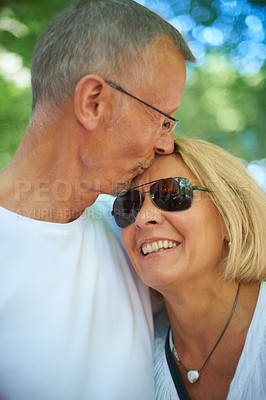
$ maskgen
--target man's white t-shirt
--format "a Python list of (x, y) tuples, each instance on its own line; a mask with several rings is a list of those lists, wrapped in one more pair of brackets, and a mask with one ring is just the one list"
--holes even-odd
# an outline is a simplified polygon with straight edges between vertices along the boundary
[(102, 217), (87, 210), (78, 220), (65, 224), (48, 223), (20, 216), (0, 207), (0, 400), (154, 400), (152, 342), (153, 335), (152, 316), (148, 291), (140, 282), (128, 264), (120, 245)]

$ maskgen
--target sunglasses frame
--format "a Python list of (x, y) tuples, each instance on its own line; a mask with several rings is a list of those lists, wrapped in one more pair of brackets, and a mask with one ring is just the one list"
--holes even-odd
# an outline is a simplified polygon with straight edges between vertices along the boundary
[[(128, 223), (128, 225), (123, 227), (119, 225), (117, 221), (116, 221), (114, 208), (117, 199), (122, 197), (134, 190), (147, 185), (151, 185), (148, 191), (143, 192), (137, 191), (143, 195), (146, 193), (149, 193), (151, 199), (154, 205), (158, 208), (165, 212), (178, 212), (185, 211), (191, 207), (194, 198), (193, 195), (194, 190), (198, 190), (207, 192), (211, 192), (211, 190), (207, 188), (199, 186), (194, 185), (193, 186), (191, 181), (187, 178), (181, 177), (170, 177), (166, 178), (163, 178), (148, 182), (144, 184), (136, 186), (131, 188), (123, 195), (116, 198), (113, 204), (113, 208), (112, 213), (118, 226), (122, 228), (125, 228), (131, 225), (135, 220), (144, 202), (144, 200), (138, 210), (133, 208), (130, 210), (134, 212), (131, 215), (135, 214), (134, 217), (131, 222)], [(166, 210), (157, 205), (154, 201), (154, 196), (155, 195), (150, 192), (151, 187), (157, 182), (164, 181), (164, 180), (168, 180), (171, 179), (175, 181), (180, 183), (180, 180), (183, 179), (191, 185), (192, 194), (191, 199), (191, 203), (190, 207), (184, 209), (178, 210)]]

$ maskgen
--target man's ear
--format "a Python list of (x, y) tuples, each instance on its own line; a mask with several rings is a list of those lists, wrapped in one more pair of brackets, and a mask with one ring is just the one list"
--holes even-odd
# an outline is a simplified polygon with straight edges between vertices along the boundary
[(90, 131), (94, 130), (97, 126), (101, 118), (103, 112), (104, 106), (104, 88), (106, 84), (100, 76), (96, 75), (85, 75), (77, 84), (75, 90), (74, 101), (75, 113), (77, 118), (80, 122), (86, 129)]

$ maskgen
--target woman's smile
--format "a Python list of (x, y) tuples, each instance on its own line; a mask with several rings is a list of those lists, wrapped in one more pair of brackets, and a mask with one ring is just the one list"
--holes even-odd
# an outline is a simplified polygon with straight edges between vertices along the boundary
[(165, 250), (174, 249), (178, 246), (180, 245), (180, 243), (172, 240), (164, 239), (158, 239), (160, 240), (155, 240), (143, 243), (141, 246), (142, 253), (145, 257), (151, 254), (164, 252)]

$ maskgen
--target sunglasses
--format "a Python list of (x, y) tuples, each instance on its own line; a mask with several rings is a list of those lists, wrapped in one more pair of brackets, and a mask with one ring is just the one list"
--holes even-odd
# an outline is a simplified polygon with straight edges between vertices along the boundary
[[(156, 180), (130, 189), (123, 195), (116, 198), (113, 205), (112, 215), (113, 215), (117, 224), (121, 228), (125, 228), (134, 222), (144, 202), (145, 197), (145, 193), (149, 193), (152, 201), (157, 207), (164, 211), (171, 212), (183, 211), (188, 209), (191, 207), (193, 200), (193, 194), (194, 190), (210, 192), (210, 190), (206, 188), (198, 186), (193, 186), (191, 182), (187, 178), (179, 177), (171, 177), (169, 178)], [(151, 184), (149, 191), (141, 192), (135, 189)]]

